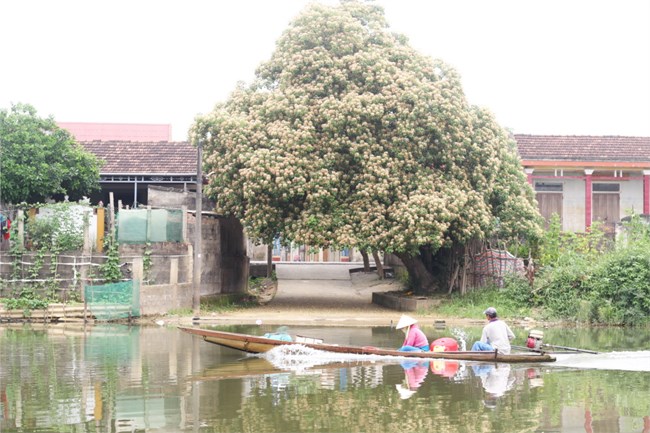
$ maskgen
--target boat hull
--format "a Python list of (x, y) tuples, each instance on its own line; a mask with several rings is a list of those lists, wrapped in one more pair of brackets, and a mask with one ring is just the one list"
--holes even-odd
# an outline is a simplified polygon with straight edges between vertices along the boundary
[(197, 328), (179, 327), (182, 331), (202, 337), (206, 342), (250, 353), (264, 353), (276, 347), (286, 345), (299, 345), (322, 351), (350, 354), (391, 356), (436, 359), (445, 359), (473, 361), (519, 363), (554, 362), (555, 358), (547, 354), (541, 353), (510, 354), (506, 355), (495, 352), (462, 351), (450, 352), (403, 352), (392, 349), (384, 349), (366, 346), (344, 346), (321, 343), (300, 343), (289, 341), (276, 340), (258, 336)]

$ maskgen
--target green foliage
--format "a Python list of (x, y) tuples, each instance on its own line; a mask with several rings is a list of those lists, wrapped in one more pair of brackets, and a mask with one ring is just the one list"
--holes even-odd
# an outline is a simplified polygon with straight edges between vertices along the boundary
[(23, 288), (20, 292), (17, 297), (4, 299), (2, 302), (7, 310), (24, 310), (26, 314), (32, 310), (48, 308), (49, 301), (37, 295), (33, 289), (29, 288)]
[(553, 266), (549, 265), (542, 269), (535, 280), (534, 299), (535, 303), (546, 308), (549, 316), (570, 319), (575, 318), (580, 306), (580, 302), (586, 292), (585, 283), (590, 275), (591, 263), (581, 255), (571, 252), (560, 256)]
[(83, 245), (83, 231), (87, 216), (83, 214), (84, 209), (90, 209), (77, 203), (65, 202), (58, 203), (39, 205), (39, 215), (35, 218), (31, 219), (27, 219), (26, 230), (27, 235), (34, 249), (45, 249), (53, 254), (80, 249)]
[(557, 213), (553, 213), (549, 222), (549, 225), (543, 236), (540, 249), (539, 258), (540, 264), (547, 265), (554, 263), (559, 259), (561, 252), (562, 239), (561, 238), (562, 234), (560, 217)]
[[(83, 228), (87, 220), (82, 211), (86, 208), (76, 203), (65, 202), (53, 204), (44, 204), (38, 205), (39, 213), (35, 218), (24, 218), (26, 237), (29, 248), (34, 252), (29, 255), (33, 263), (26, 270), (23, 266), (26, 250), (17, 242), (12, 242), (13, 267), (12, 280), (21, 279), (21, 272), (25, 272), (25, 277), (29, 280), (37, 280), (42, 279), (45, 263), (49, 261), (49, 267), (45, 280), (34, 283), (28, 283), (34, 289), (41, 289), (41, 291), (49, 291), (48, 297), (54, 299), (59, 286), (57, 281), (59, 269), (59, 255), (64, 251), (78, 250), (83, 244)], [(16, 240), (17, 234), (12, 232), (12, 238)]]
[(446, 63), (422, 55), (409, 46), (406, 39), (390, 31), (381, 8), (371, 3), (350, 1), (335, 7), (312, 4), (290, 25), (278, 42), (271, 59), (258, 68), (255, 81), (249, 86), (239, 86), (225, 103), (218, 104), (213, 112), (197, 119), (191, 130), (192, 141), (204, 144), (205, 170), (211, 173), (205, 193), (215, 199), (218, 212), (239, 217), (251, 237), (267, 240), (277, 237), (311, 246), (328, 247), (333, 245), (407, 254), (419, 258), (423, 247), (432, 255), (441, 248), (495, 235), (504, 240), (534, 238), (541, 234), (533, 192), (523, 174), (514, 142), (488, 111), (467, 104), (458, 73)]
[(532, 288), (528, 280), (517, 276), (507, 277), (504, 289), (495, 288), (476, 290), (463, 297), (454, 296), (437, 311), (452, 316), (477, 317), (487, 305), (497, 306), (502, 314), (508, 317), (534, 316), (543, 319), (554, 319), (588, 323), (616, 325), (645, 325), (650, 323), (650, 232), (649, 225), (633, 214), (630, 222), (625, 224), (623, 234), (618, 238), (615, 248), (607, 242), (602, 228), (596, 223), (587, 234), (562, 233), (559, 229), (559, 219), (553, 217), (548, 233), (544, 236), (540, 245), (541, 260), (544, 264), (537, 274)]
[(119, 245), (113, 234), (104, 238), (104, 249), (106, 252), (106, 260), (100, 267), (100, 274), (106, 283), (113, 283), (121, 281), (123, 276), (120, 265)]
[(403, 271), (400, 267), (400, 269), (398, 269), (396, 277), (401, 287), (403, 287), (409, 289), (413, 289), (410, 276), (409, 276), (408, 272)]
[(151, 244), (152, 243), (148, 242), (145, 244), (145, 248), (143, 252), (143, 268), (144, 280), (150, 282), (150, 273), (152, 266), (152, 251)]
[(2, 157), (2, 169), (0, 173), (0, 186), (3, 201), (13, 203), (27, 202), (32, 203), (43, 202), (50, 197), (68, 195), (72, 201), (99, 189), (99, 173), (100, 163), (95, 156), (83, 149), (66, 130), (60, 129), (52, 118), (39, 118), (35, 108), (27, 104), (15, 104), (8, 110), (0, 108), (0, 137)]
[(508, 278), (504, 288), (500, 288), (494, 286), (471, 291), (463, 296), (456, 294), (452, 295), (449, 299), (442, 303), (440, 307), (436, 309), (436, 313), (454, 317), (473, 317), (479, 319), (484, 317), (483, 312), (487, 306), (496, 306), (501, 317), (518, 318), (529, 317), (533, 315), (532, 309), (533, 305), (530, 301), (530, 287), (527, 280), (514, 276)]
[(619, 323), (629, 325), (648, 322), (650, 315), (650, 242), (635, 242), (630, 245), (620, 249), (602, 259), (595, 268), (590, 287), (595, 310), (593, 321)]
[(595, 224), (587, 234), (570, 234), (560, 233), (555, 229), (550, 230), (541, 249), (544, 266), (539, 273), (535, 281), (534, 298), (535, 304), (544, 308), (549, 316), (589, 323), (640, 325), (650, 322), (650, 231), (647, 224), (642, 222), (638, 216), (632, 215), (630, 223), (626, 224), (624, 232), (614, 248), (607, 242), (601, 227)]
[(540, 264), (552, 266), (577, 255), (588, 260), (596, 259), (605, 251), (611, 248), (611, 244), (606, 238), (602, 223), (596, 221), (588, 231), (584, 233), (562, 232), (561, 227), (560, 219), (557, 214), (553, 214), (550, 221), (548, 230), (544, 233), (540, 248), (540, 252), (539, 256)]

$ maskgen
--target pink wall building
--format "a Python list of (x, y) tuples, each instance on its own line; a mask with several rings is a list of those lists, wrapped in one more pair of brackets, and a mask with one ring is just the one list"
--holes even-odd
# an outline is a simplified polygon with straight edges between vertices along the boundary
[(91, 141), (120, 141), (143, 142), (167, 142), (171, 141), (171, 124), (137, 124), (115, 123), (96, 123), (74, 122), (57, 122), (58, 126), (69, 131), (75, 138), (78, 142)]

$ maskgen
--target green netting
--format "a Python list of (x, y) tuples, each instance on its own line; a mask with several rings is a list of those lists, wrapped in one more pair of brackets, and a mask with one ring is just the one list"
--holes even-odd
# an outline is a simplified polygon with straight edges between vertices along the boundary
[(140, 315), (139, 288), (139, 282), (131, 280), (123, 282), (94, 286), (84, 286), (85, 301), (90, 312), (97, 320), (102, 321), (116, 320), (125, 318), (136, 317)]
[(167, 241), (172, 241), (181, 242), (183, 239), (183, 212), (180, 210), (167, 210)]
[(146, 243), (147, 233), (147, 210), (121, 210), (118, 215), (118, 242), (123, 243)]
[(136, 243), (138, 244), (150, 242), (182, 242), (182, 210), (154, 209), (133, 209), (131, 210), (122, 210), (118, 215), (118, 241), (121, 243)]

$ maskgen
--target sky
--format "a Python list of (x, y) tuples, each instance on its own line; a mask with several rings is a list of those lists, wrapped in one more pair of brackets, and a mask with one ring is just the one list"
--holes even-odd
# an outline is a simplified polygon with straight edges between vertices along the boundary
[[(53, 116), (58, 122), (150, 123), (171, 124), (173, 140), (185, 140), (195, 116), (211, 111), (215, 104), (226, 100), (239, 81), (251, 83), (257, 66), (270, 57), (281, 34), (310, 1), (304, 0), (102, 0), (0, 0), (0, 109), (9, 109), (12, 103), (30, 103), (41, 117)], [(650, 136), (650, 0), (376, 0), (383, 7), (391, 30), (406, 35), (412, 46), (424, 55), (441, 59), (458, 70), (468, 102), (490, 109), (500, 124), (517, 134)], [(322, 0), (327, 4), (339, 4), (333, 0)]]

